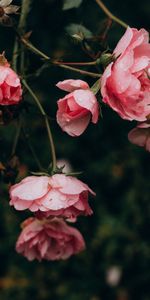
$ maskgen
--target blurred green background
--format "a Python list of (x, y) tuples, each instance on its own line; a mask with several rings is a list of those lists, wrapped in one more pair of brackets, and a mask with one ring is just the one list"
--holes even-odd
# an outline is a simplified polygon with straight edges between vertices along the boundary
[[(128, 122), (119, 118), (117, 114), (106, 107), (102, 107), (103, 117), (100, 118), (98, 125), (90, 125), (84, 134), (78, 138), (72, 138), (62, 132), (56, 123), (55, 119), (57, 99), (65, 94), (54, 86), (58, 81), (71, 78), (79, 78), (87, 81), (90, 85), (94, 84), (94, 79), (56, 67), (44, 68), (39, 77), (31, 77), (30, 83), (40, 98), (50, 117), (55, 140), (58, 158), (68, 160), (75, 171), (84, 171), (79, 178), (88, 184), (97, 194), (96, 199), (89, 199), (94, 212), (93, 217), (80, 217), (76, 225), (85, 237), (87, 248), (84, 252), (65, 261), (55, 262), (29, 262), (15, 252), (15, 242), (20, 231), (20, 222), (31, 214), (17, 211), (9, 207), (8, 185), (1, 180), (0, 197), (0, 210), (1, 214), (0, 231), (0, 300), (24, 300), (28, 299), (47, 300), (57, 299), (72, 300), (150, 300), (150, 258), (149, 235), (150, 154), (143, 149), (130, 144), (127, 138), (128, 131), (134, 127), (134, 123)], [(44, 52), (53, 57), (70, 61), (86, 61), (91, 59), (82, 50), (80, 45), (70, 38), (65, 29), (71, 22), (86, 26), (94, 35), (98, 34), (101, 27), (101, 22), (106, 18), (104, 14), (93, 0), (84, 0), (81, 6), (77, 9), (62, 11), (62, 0), (33, 0), (31, 9), (28, 19), (27, 31), (32, 30), (31, 41)], [(26, 132), (43, 165), (48, 165), (50, 156), (47, 138), (42, 119), (30, 97), (26, 94), (25, 101), (29, 102), (27, 111), (23, 113), (24, 124)], [(132, 27), (143, 28), (149, 30), (150, 4), (149, 0), (128, 0), (121, 2), (114, 0), (104, 0), (106, 4), (114, 14), (121, 18)], [(13, 140), (15, 133), (15, 121), (0, 127), (0, 161), (6, 163), (10, 155)], [(16, 154), (19, 158), (21, 175), (25, 175), (27, 170), (32, 171), (37, 171), (36, 165), (33, 159), (26, 139), (21, 134)], [(15, 35), (12, 29), (0, 26), (0, 53), (5, 49), (7, 58), (11, 60)], [(118, 25), (113, 23), (108, 36), (108, 45), (112, 50), (125, 30)], [(44, 63), (36, 56), (26, 50), (26, 68), (29, 73), (33, 73)], [(13, 3), (20, 5), (20, 0)]]

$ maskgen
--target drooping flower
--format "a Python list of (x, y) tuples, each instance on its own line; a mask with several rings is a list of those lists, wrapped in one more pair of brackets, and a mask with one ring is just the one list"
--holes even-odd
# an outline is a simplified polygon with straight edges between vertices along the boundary
[(18, 102), (20, 102), (22, 95), (22, 90), (20, 80), (17, 74), (11, 69), (9, 64), (5, 58), (3, 53), (1, 56), (0, 54), (0, 105), (9, 105), (18, 104)]
[(145, 121), (148, 114), (150, 114), (150, 82), (149, 78), (150, 64), (150, 52), (149, 35), (147, 31), (143, 29), (139, 30), (132, 28), (128, 27), (125, 33), (117, 45), (113, 53), (117, 59), (107, 66), (101, 79), (101, 91), (103, 99), (103, 102), (107, 104), (114, 110), (124, 119), (130, 120)]
[(132, 143), (141, 147), (143, 147), (148, 151), (150, 152), (150, 123), (139, 123), (136, 128), (133, 129), (129, 132), (128, 137), (129, 141)]
[(21, 182), (14, 185), (10, 188), (10, 199), (11, 197), (10, 205), (12, 205), (18, 210), (23, 210), (28, 209), (33, 212), (43, 212), (43, 216), (59, 216), (71, 219), (75, 218), (79, 215), (91, 215), (92, 211), (88, 203), (88, 196), (89, 192), (94, 195), (96, 194), (84, 183), (76, 178), (71, 176), (67, 176), (63, 174), (56, 174), (50, 177), (46, 176), (30, 176), (22, 180)]
[(50, 220), (49, 219), (45, 219), (41, 221), (35, 218), (28, 218), (23, 224), (23, 229), (17, 241), (16, 246), (16, 251), (26, 257), (30, 261), (36, 259), (40, 261), (43, 259), (46, 260), (60, 260), (60, 259), (64, 260), (68, 258), (72, 255), (79, 253), (85, 249), (85, 243), (83, 238), (80, 232), (76, 229), (66, 224), (62, 219), (54, 218)]
[(70, 93), (63, 98), (58, 100), (57, 121), (63, 131), (67, 132), (70, 136), (79, 136), (85, 131), (91, 119), (92, 123), (98, 123), (99, 111), (99, 106), (96, 98), (92, 91), (90, 90), (89, 85), (85, 82), (81, 80), (77, 80), (69, 79), (70, 80), (65, 80), (61, 82), (58, 82), (56, 86), (61, 89)]
[(8, 16), (11, 14), (16, 14), (19, 9), (19, 7), (15, 5), (11, 5), (11, 4), (13, 0), (0, 0), (0, 23), (6, 26), (10, 26), (12, 25), (12, 21), (10, 17)]

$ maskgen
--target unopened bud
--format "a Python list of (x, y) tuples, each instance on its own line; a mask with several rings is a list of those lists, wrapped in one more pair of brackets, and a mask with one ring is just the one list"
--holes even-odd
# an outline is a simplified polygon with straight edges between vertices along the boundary
[(115, 60), (114, 54), (108, 53), (104, 53), (100, 56), (101, 57), (97, 59), (97, 64), (100, 64), (104, 66), (102, 67), (107, 67), (107, 65), (108, 65)]

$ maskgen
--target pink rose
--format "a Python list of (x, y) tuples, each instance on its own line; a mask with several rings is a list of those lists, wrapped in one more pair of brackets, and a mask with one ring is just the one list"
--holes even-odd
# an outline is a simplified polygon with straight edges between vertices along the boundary
[(61, 82), (58, 82), (56, 86), (61, 89), (70, 92), (66, 96), (58, 101), (57, 121), (63, 131), (67, 132), (70, 136), (79, 136), (85, 131), (92, 117), (92, 123), (97, 123), (99, 115), (99, 106), (96, 98), (92, 91), (90, 90), (89, 85), (85, 82), (81, 80), (75, 80), (71, 79), (69, 80), (65, 80)]
[(150, 64), (150, 52), (149, 35), (147, 31), (143, 29), (139, 30), (132, 28), (128, 27), (125, 33), (117, 45), (114, 51), (114, 55), (118, 59), (107, 66), (101, 79), (101, 90), (103, 101), (107, 104), (114, 110), (124, 119), (131, 120), (144, 121), (146, 120), (146, 116), (150, 114), (150, 82), (149, 78)]
[(79, 215), (91, 215), (92, 211), (88, 203), (88, 194), (89, 192), (95, 195), (95, 193), (85, 184), (79, 180), (74, 177), (63, 175), (65, 174), (56, 174), (50, 177), (46, 176), (30, 176), (24, 179), (20, 183), (13, 185), (10, 189), (10, 199), (11, 197), (10, 205), (12, 205), (18, 210), (23, 210), (28, 209), (33, 212), (47, 212), (46, 216), (63, 216), (67, 218), (75, 218)]
[(22, 92), (20, 81), (20, 80), (17, 74), (12, 70), (7, 62), (5, 64), (1, 64), (1, 59), (4, 59), (2, 55), (1, 54), (0, 61), (0, 105), (8, 105), (19, 104), (17, 103), (21, 100)]
[(64, 260), (70, 257), (71, 255), (76, 254), (85, 249), (85, 243), (83, 238), (80, 232), (76, 229), (72, 227), (67, 225), (62, 219), (54, 218), (51, 220), (45, 219), (41, 221), (35, 218), (28, 218), (23, 224), (23, 229), (17, 241), (16, 246), (16, 251), (26, 257), (30, 261), (37, 259), (40, 261), (43, 259), (48, 260), (57, 260), (62, 259)]
[(140, 123), (142, 124), (138, 124), (138, 126), (130, 131), (128, 135), (128, 138), (130, 142), (139, 146), (143, 147), (148, 151), (150, 152), (150, 124), (146, 123)]

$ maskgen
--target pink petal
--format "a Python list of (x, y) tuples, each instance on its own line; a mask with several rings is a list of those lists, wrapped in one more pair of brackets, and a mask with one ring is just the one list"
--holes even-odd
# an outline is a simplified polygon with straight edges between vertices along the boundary
[(125, 33), (120, 40), (117, 45), (115, 49), (114, 50), (114, 54), (117, 56), (124, 52), (127, 48), (129, 45), (131, 41), (133, 36), (133, 32), (132, 28), (128, 27)]
[[(145, 56), (143, 56), (134, 60), (134, 64), (132, 68), (132, 73), (138, 72), (142, 70), (147, 69), (145, 68), (149, 65), (150, 61), (150, 58)], [(150, 57), (150, 54), (149, 55)]]
[(60, 192), (64, 194), (75, 195), (82, 193), (84, 191), (88, 191), (89, 189), (89, 187), (81, 181), (76, 178), (71, 176), (67, 176), (62, 174), (55, 174), (57, 175), (53, 175), (53, 177), (51, 179), (51, 185), (56, 188), (57, 187), (58, 187)]
[(88, 89), (89, 87), (89, 86), (85, 81), (79, 80), (70, 79), (68, 80), (61, 81), (56, 84), (57, 87), (65, 91), (69, 92), (73, 92), (74, 90), (81, 89)]
[(9, 68), (8, 67), (9, 71), (9, 72), (5, 80), (6, 83), (11, 86), (16, 87), (20, 85), (20, 80), (16, 73), (11, 69)]
[(144, 147), (146, 143), (147, 137), (147, 133), (144, 128), (143, 130), (141, 129), (135, 128), (131, 130), (128, 135), (128, 138), (130, 142), (139, 146)]
[(42, 202), (42, 207), (43, 205), (46, 209), (47, 207), (47, 211), (50, 210), (58, 210), (63, 209), (69, 207), (69, 206), (74, 204), (78, 199), (79, 198), (75, 196), (75, 197), (71, 195), (69, 201), (66, 195), (61, 193), (58, 191), (53, 189), (45, 196)]
[(99, 106), (96, 98), (92, 91), (88, 90), (77, 90), (73, 93), (75, 101), (78, 105), (90, 111), (92, 115), (92, 119), (93, 123), (96, 123), (98, 121), (99, 111)]
[(90, 113), (85, 115), (85, 112), (82, 117), (82, 112), (79, 116), (78, 114), (78, 118), (70, 118), (70, 116), (66, 115), (66, 116), (61, 113), (62, 112), (57, 111), (57, 117), (56, 115), (57, 121), (58, 125), (59, 124), (63, 131), (64, 131), (70, 135), (71, 136), (79, 136), (84, 132), (87, 127), (89, 123), (91, 118)]
[(2, 84), (5, 80), (7, 76), (9, 73), (9, 71), (7, 67), (0, 66), (0, 84)]
[(14, 198), (9, 202), (10, 206), (14, 206), (15, 209), (21, 211), (29, 208), (31, 205), (33, 201), (25, 201), (24, 199), (24, 201), (17, 198), (12, 197)]
[(10, 195), (12, 200), (15, 197), (17, 197), (23, 200), (31, 201), (32, 200), (38, 199), (42, 197), (48, 192), (50, 188), (49, 183), (49, 177), (43, 176), (29, 176), (21, 181), (20, 183), (13, 185), (10, 189)]

